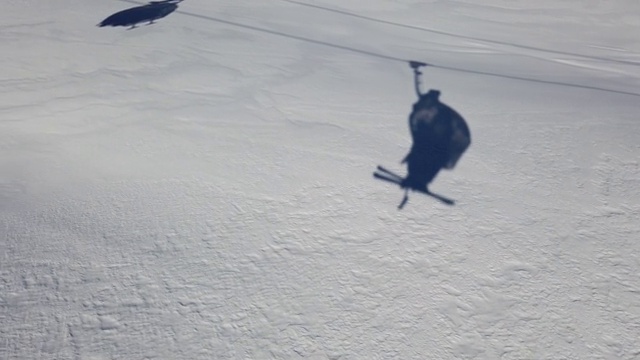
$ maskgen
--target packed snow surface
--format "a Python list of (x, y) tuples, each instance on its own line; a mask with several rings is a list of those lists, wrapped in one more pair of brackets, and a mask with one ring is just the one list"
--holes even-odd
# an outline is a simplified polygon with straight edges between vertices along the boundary
[[(187, 0), (172, 14), (153, 25), (130, 30), (94, 26), (110, 14), (136, 5), (127, 1), (83, 0), (4, 0), (0, 18), (0, 359), (640, 359), (640, 2), (636, 0), (366, 0)], [(442, 171), (430, 189), (458, 200), (453, 208), (414, 192), (404, 210), (396, 210), (403, 191), (370, 176), (378, 163), (404, 174), (400, 161), (411, 146), (406, 117), (416, 97), (407, 60), (427, 61), (423, 87), (442, 90), (441, 100), (463, 114), (472, 130), (472, 144), (453, 171)]]

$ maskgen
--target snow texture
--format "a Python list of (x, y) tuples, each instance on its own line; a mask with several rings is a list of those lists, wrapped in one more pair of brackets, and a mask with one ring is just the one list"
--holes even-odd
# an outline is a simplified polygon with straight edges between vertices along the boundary
[[(126, 1), (78, 0), (4, 0), (0, 22), (0, 359), (640, 359), (640, 3), (636, 0), (429, 0), (295, 0), (187, 0), (177, 11), (153, 25), (132, 30), (95, 27), (103, 17), (134, 5)], [(430, 188), (458, 200), (452, 208), (415, 193), (403, 212), (395, 209), (402, 196), (400, 189), (371, 178), (378, 163), (404, 174), (400, 161), (411, 145), (406, 119), (415, 97), (408, 59), (434, 64), (425, 69), (425, 87), (442, 90), (441, 99), (461, 113), (470, 125), (474, 142), (453, 171), (442, 171)]]

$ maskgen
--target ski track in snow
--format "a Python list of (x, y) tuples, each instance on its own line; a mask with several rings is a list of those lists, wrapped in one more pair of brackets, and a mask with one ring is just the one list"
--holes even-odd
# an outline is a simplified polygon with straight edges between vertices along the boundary
[[(9, 1), (1, 16), (0, 97), (0, 359), (640, 359), (640, 313), (640, 152), (637, 96), (516, 80), (508, 77), (530, 77), (634, 93), (639, 83), (637, 31), (640, 21), (633, 2), (618, 0), (608, 2), (493, 0), (481, 6), (469, 1), (370, 1), (364, 10), (358, 1), (321, 1), (314, 5), (367, 16), (360, 18), (286, 1), (184, 1), (177, 12), (153, 25), (130, 30), (94, 27), (103, 18), (128, 6), (126, 2), (70, 1), (42, 5), (29, 1)], [(363, 53), (368, 52), (506, 75), (502, 78), (434, 68), (425, 69), (425, 86), (443, 90), (442, 100), (457, 109), (469, 121), (474, 141), (454, 172), (441, 172), (430, 188), (458, 200), (451, 208), (414, 193), (403, 211), (396, 211), (403, 191), (370, 177), (377, 163), (404, 174), (399, 162), (410, 146), (405, 117), (414, 98), (409, 66)], [(392, 23), (436, 29), (431, 34)], [(235, 26), (211, 18), (255, 27)]]

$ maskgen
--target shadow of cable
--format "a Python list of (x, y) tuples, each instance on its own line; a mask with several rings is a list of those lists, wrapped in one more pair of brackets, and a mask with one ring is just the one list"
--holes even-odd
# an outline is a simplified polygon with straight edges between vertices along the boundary
[[(295, 40), (333, 48), (387, 60), (407, 63), (413, 60), (378, 53), (374, 52), (314, 39), (269, 29), (222, 19), (214, 17), (180, 10), (174, 12), (184, 15), (205, 20), (242, 28)], [(538, 79), (525, 77), (515, 76), (463, 68), (446, 66), (431, 63), (427, 63), (428, 66), (445, 70), (502, 78), (537, 83), (576, 88), (593, 90), (640, 97), (640, 93), (604, 88), (593, 86)], [(140, 2), (131, 0), (119, 0), (121, 1), (136, 4), (140, 4)]]
[(477, 37), (469, 36), (412, 25), (409, 25), (371, 17), (342, 10), (334, 9), (317, 5), (309, 4), (293, 0), (279, 0), (281, 1), (298, 5), (335, 13), (374, 22), (415, 30), (467, 40), (473, 40), (492, 44), (508, 46), (521, 49), (543, 52), (553, 54), (570, 56), (593, 60), (604, 61), (620, 64), (636, 66), (640, 66), (640, 62), (624, 60), (574, 53), (531, 46)]

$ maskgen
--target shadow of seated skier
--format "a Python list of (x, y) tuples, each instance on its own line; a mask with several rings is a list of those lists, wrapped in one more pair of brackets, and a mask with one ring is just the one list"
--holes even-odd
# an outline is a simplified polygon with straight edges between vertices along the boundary
[(429, 195), (447, 204), (452, 205), (454, 201), (442, 196), (430, 192), (428, 186), (442, 169), (453, 169), (457, 162), (468, 147), (471, 141), (469, 129), (464, 119), (454, 110), (439, 100), (440, 92), (436, 90), (430, 90), (425, 94), (421, 94), (419, 85), (420, 67), (426, 64), (412, 62), (410, 67), (414, 68), (416, 92), (419, 98), (415, 104), (409, 117), (409, 126), (412, 138), (412, 147), (401, 163), (407, 163), (408, 172), (405, 179), (379, 165), (378, 169), (379, 173), (373, 173), (376, 178), (396, 183), (405, 189), (405, 195), (399, 207), (402, 208), (408, 200), (408, 190), (415, 190)]
[(408, 173), (400, 185), (411, 189), (428, 191), (428, 186), (438, 173), (449, 161), (449, 147), (452, 134), (451, 119), (452, 113), (447, 107), (440, 105), (439, 98), (440, 92), (436, 90), (431, 90), (426, 94), (421, 96), (418, 102), (414, 104), (412, 113), (409, 118), (409, 125), (413, 142), (410, 151), (401, 163), (407, 163)]

